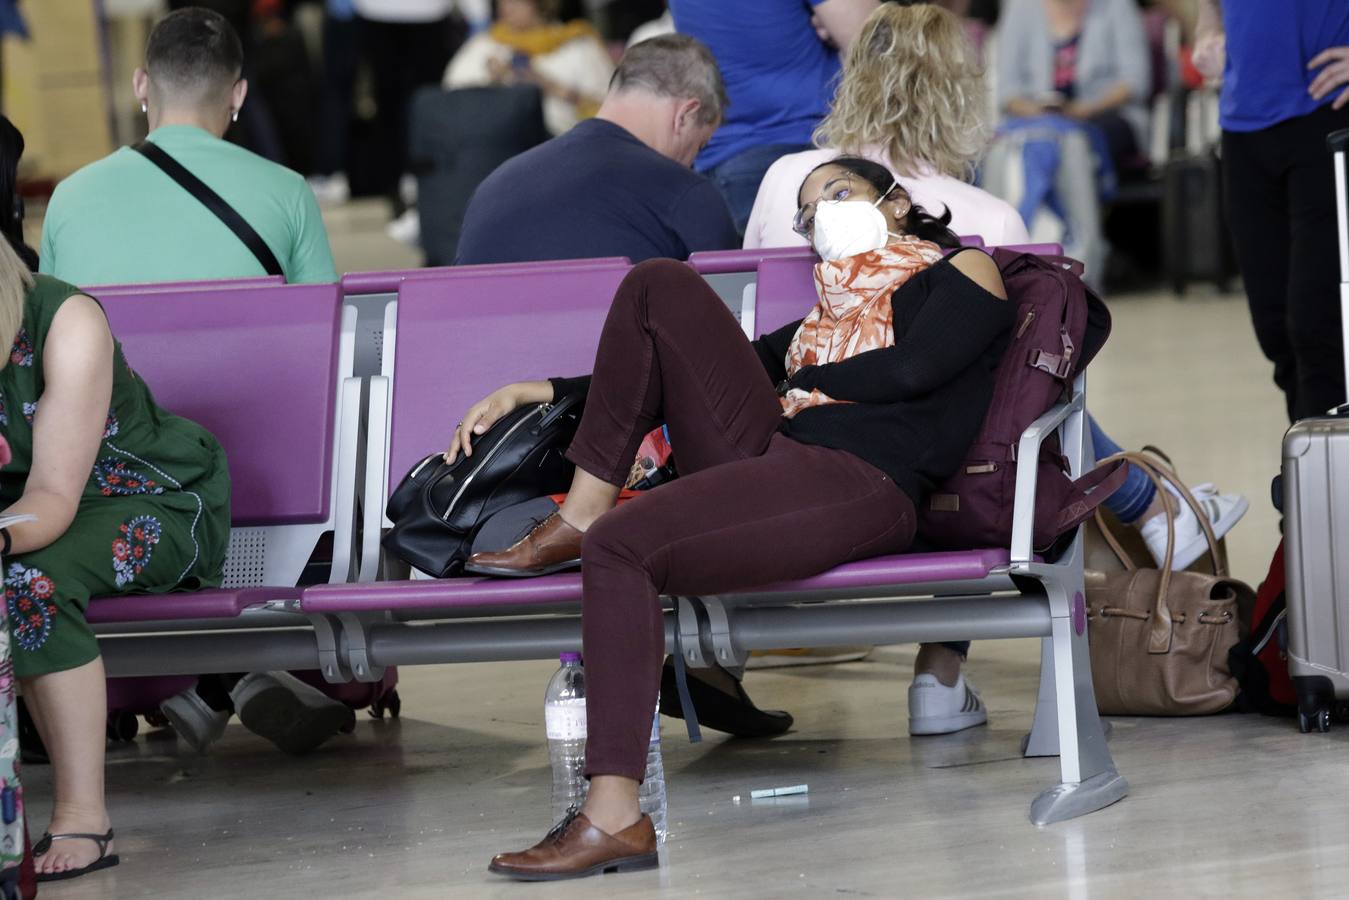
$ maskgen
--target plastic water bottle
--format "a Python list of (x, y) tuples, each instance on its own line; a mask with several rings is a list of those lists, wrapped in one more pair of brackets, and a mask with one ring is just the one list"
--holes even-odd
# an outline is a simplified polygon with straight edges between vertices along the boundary
[(650, 816), (656, 832), (658, 844), (664, 844), (667, 832), (667, 800), (661, 744), (659, 703), (653, 718), (644, 779), (639, 791), (639, 800), (641, 812)]
[[(560, 821), (570, 806), (581, 807), (589, 787), (584, 775), (586, 734), (585, 676), (579, 653), (565, 653), (560, 656), (561, 666), (550, 680), (545, 697), (545, 722), (553, 777), (552, 794), (553, 822)], [(640, 811), (650, 816), (660, 844), (664, 843), (667, 830), (667, 800), (661, 744), (659, 703), (652, 722), (644, 779), (639, 792)]]
[(561, 666), (549, 681), (545, 697), (545, 723), (553, 777), (552, 790), (553, 822), (560, 821), (570, 806), (582, 806), (589, 785), (584, 776), (586, 725), (585, 678), (579, 653), (563, 653), (560, 658)]

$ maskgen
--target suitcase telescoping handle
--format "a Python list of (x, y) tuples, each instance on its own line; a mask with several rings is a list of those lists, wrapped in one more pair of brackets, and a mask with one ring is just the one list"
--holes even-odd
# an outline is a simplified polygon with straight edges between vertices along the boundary
[(1349, 385), (1349, 173), (1346, 166), (1349, 155), (1349, 129), (1342, 129), (1327, 135), (1328, 150), (1334, 155), (1335, 189), (1339, 243), (1340, 291), (1343, 343), (1345, 351), (1346, 385)]

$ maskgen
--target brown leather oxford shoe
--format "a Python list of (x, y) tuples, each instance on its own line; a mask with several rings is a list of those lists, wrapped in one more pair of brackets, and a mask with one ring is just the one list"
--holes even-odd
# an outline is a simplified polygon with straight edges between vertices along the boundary
[(548, 574), (579, 566), (581, 559), (581, 549), (584, 533), (571, 526), (557, 513), (553, 513), (510, 548), (497, 552), (485, 552), (473, 554), (465, 566), (466, 572), (509, 577), (528, 577)]
[(615, 835), (610, 835), (595, 827), (585, 815), (574, 809), (541, 841), (527, 850), (496, 855), (489, 866), (489, 871), (523, 881), (543, 881), (572, 879), (610, 872), (633, 871), (654, 868), (659, 865), (656, 834), (650, 818), (645, 814), (634, 824)]

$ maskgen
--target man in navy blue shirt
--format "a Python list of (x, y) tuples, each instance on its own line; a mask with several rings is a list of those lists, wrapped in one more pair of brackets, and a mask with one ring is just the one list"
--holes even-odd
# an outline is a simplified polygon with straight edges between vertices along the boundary
[(714, 185), (689, 167), (722, 119), (727, 97), (715, 60), (704, 45), (685, 35), (664, 35), (630, 47), (615, 72), (609, 92), (595, 118), (578, 123), (571, 130), (507, 161), (484, 180), (470, 199), (458, 248), (457, 265), (625, 255), (634, 263), (656, 257), (686, 259), (692, 251), (734, 249), (740, 242), (724, 200)]
[(1228, 218), (1258, 342), (1274, 368), (1274, 380), (1285, 395), (1290, 421), (1320, 414), (1346, 400), (1338, 277), (1338, 248), (1333, 166), (1324, 138), (1331, 132), (1349, 126), (1349, 3), (1340, 0), (1228, 0), (1204, 0), (1194, 61), (1207, 76), (1222, 76), (1220, 111)]
[(781, 156), (810, 148), (813, 132), (830, 107), (840, 69), (840, 51), (846, 52), (869, 14), (879, 6), (878, 0), (697, 0), (669, 0), (677, 31), (697, 38), (710, 48), (725, 78), (731, 106), (726, 121), (697, 160), (697, 169), (709, 175), (726, 197), (739, 231), (744, 232), (761, 180), (768, 167)]

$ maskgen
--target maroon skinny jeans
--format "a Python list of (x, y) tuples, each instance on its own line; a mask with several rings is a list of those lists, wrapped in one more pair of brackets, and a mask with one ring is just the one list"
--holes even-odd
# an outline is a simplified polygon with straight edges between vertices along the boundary
[(916, 514), (912, 500), (881, 471), (849, 452), (802, 444), (777, 433), (782, 409), (768, 375), (727, 307), (696, 273), (682, 263), (655, 259), (636, 266), (620, 285), (602, 332), (585, 413), (567, 458), (589, 473), (615, 486), (624, 482), (643, 435), (664, 422), (668, 426), (682, 477), (604, 514), (586, 533), (583, 548), (583, 646), (587, 675), (587, 774), (643, 778), (665, 647), (660, 595), (719, 594), (813, 575), (848, 561), (906, 550), (914, 536)]

